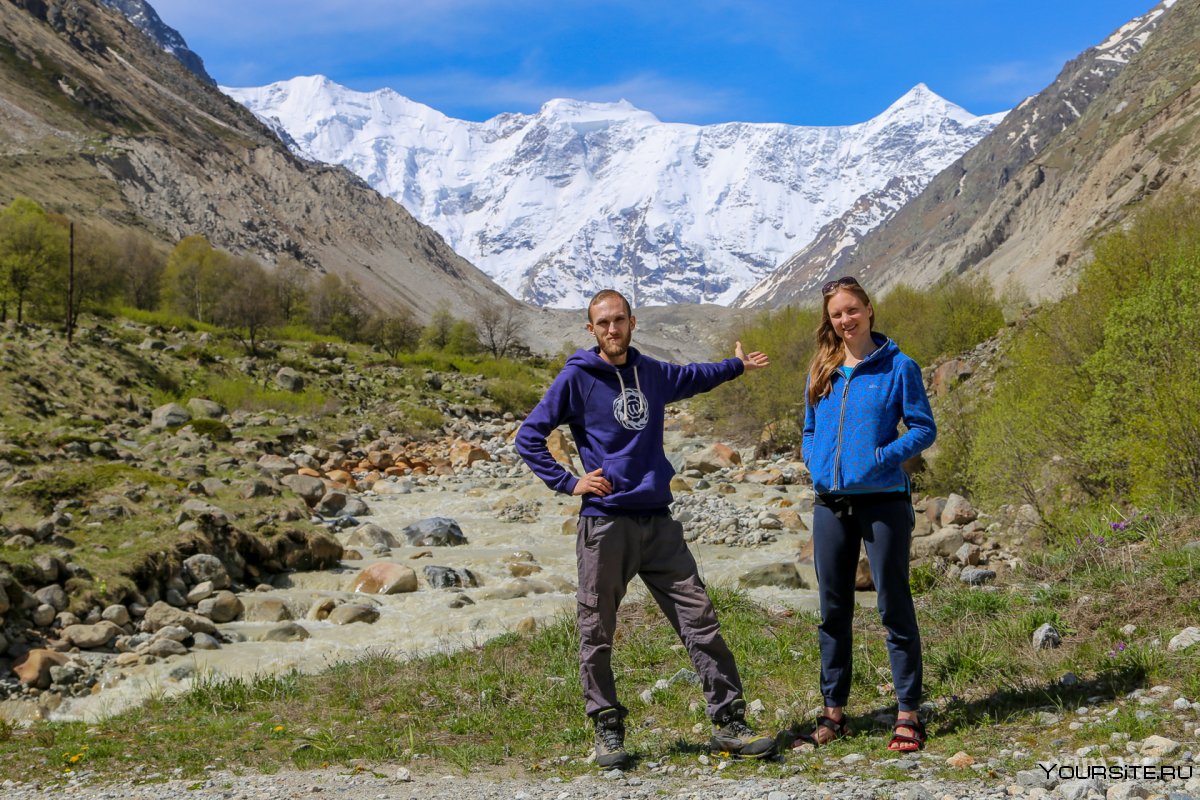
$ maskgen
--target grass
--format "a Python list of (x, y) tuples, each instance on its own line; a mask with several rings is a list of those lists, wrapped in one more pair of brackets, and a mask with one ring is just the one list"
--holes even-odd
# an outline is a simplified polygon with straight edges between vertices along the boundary
[[(567, 777), (593, 769), (584, 762), (592, 744), (577, 685), (577, 637), (572, 616), (564, 615), (528, 638), (508, 634), (470, 649), (404, 661), (384, 649), (330, 668), (320, 675), (282, 674), (247, 679), (201, 678), (190, 691), (174, 699), (156, 699), (137, 709), (93, 725), (39, 723), (0, 741), (0, 779), (84, 767), (97, 777), (124, 775), (134, 762), (195, 777), (215, 763), (262, 771), (365, 762), (407, 763), (423, 769), (466, 772), (515, 767)], [(932, 751), (990, 757), (1006, 746), (1030, 753), (1028, 762), (1012, 761), (1013, 769), (1030, 769), (1035, 756), (1108, 741), (1113, 732), (1140, 739), (1154, 732), (1185, 741), (1190, 735), (1164, 707), (1119, 702), (1132, 688), (1167, 685), (1195, 698), (1200, 653), (1167, 653), (1164, 641), (1184, 626), (1199, 589), (1173, 581), (1196, 570), (1197, 550), (1182, 547), (1192, 538), (1188, 525), (1163, 524), (1154, 554), (1143, 541), (1113, 546), (1130, 549), (1120, 586), (1136, 587), (1145, 605), (1101, 619), (1089, 610), (1097, 587), (1079, 567), (1095, 560), (1077, 552), (1073, 579), (1046, 591), (1041, 575), (1017, 573), (994, 592), (939, 579), (917, 600), (925, 645), (925, 680)], [(648, 703), (640, 692), (692, 665), (657, 608), (635, 600), (621, 609), (613, 663), (623, 701), (631, 708), (629, 746), (637, 759), (692, 766), (707, 737), (692, 728), (705, 721), (701, 691), (688, 683), (654, 691)], [(714, 585), (710, 590), (751, 698), (767, 705), (759, 727), (774, 730), (807, 721), (820, 702), (814, 614), (771, 615), (737, 591)], [(883, 633), (874, 609), (860, 608), (856, 614), (855, 673), (850, 712), (855, 734), (815, 753), (790, 755), (787, 765), (766, 764), (767, 774), (798, 772), (819, 780), (833, 762), (850, 753), (864, 753), (880, 762), (873, 769), (887, 770), (886, 724), (875, 718), (894, 709)], [(1028, 636), (1041, 621), (1054, 621), (1065, 634), (1058, 650), (1033, 651)], [(1069, 729), (1076, 707), (1103, 707), (1077, 731)], [(1117, 647), (1118, 627), (1135, 619), (1138, 630)], [(755, 772), (760, 764), (735, 764), (730, 774)], [(1038, 716), (1047, 710), (1060, 718), (1049, 726)], [(1080, 678), (1074, 686), (1059, 679), (1068, 671)], [(63, 760), (83, 753), (74, 765)]]

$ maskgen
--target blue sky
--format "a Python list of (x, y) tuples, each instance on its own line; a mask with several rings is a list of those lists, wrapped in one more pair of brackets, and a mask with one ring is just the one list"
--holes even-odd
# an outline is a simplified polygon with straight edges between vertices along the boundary
[(919, 81), (976, 115), (1005, 110), (1049, 84), (1065, 62), (1155, 4), (1150, 0), (889, 0), (768, 2), (764, 0), (612, 0), (604, 3), (575, 0), (324, 0), (150, 0), (163, 19), (181, 32), (219, 84), (250, 87), (300, 75), (321, 74), (360, 91), (387, 87), (457, 118), (482, 120), (504, 111), (531, 112), (555, 96), (600, 101), (625, 99), (666, 121), (700, 123), (736, 121), (821, 125), (848, 124), (870, 119)]

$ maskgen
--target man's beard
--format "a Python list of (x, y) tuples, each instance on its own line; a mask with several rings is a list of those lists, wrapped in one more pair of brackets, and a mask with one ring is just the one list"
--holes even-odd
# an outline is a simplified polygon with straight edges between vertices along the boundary
[(615, 341), (606, 338), (602, 339), (598, 342), (603, 353), (611, 358), (618, 358), (626, 354), (630, 345), (631, 337), (625, 337), (623, 340)]

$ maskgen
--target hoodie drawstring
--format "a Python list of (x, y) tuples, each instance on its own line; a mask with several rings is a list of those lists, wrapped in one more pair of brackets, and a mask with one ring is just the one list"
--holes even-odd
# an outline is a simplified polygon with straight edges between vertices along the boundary
[[(628, 399), (625, 393), (625, 386), (619, 368), (614, 367), (619, 381), (621, 393), (622, 405), (622, 411), (625, 417), (628, 418), (628, 408), (627, 410)], [(635, 384), (638, 394), (641, 395), (642, 393), (640, 386), (640, 378), (636, 366), (634, 366), (633, 371), (635, 379)]]

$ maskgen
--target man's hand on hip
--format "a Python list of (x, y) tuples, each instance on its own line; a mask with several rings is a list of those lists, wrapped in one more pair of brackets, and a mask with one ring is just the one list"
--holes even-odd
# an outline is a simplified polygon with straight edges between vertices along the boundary
[(743, 362), (745, 370), (748, 371), (768, 367), (770, 364), (769, 357), (764, 353), (757, 351), (751, 352), (748, 356), (744, 353), (741, 342), (738, 340), (735, 344), (735, 357)]
[(598, 468), (582, 476), (574, 487), (572, 494), (576, 496), (587, 494), (594, 494), (600, 497), (604, 497), (612, 492), (612, 487), (610, 482), (602, 476), (602, 468)]

